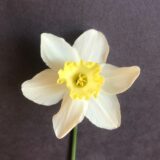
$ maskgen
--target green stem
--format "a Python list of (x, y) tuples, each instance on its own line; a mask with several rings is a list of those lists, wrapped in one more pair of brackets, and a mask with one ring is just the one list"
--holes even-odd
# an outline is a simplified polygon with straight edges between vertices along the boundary
[(77, 137), (78, 127), (77, 126), (73, 129), (72, 142), (72, 147), (71, 160), (76, 160), (76, 156), (77, 142)]

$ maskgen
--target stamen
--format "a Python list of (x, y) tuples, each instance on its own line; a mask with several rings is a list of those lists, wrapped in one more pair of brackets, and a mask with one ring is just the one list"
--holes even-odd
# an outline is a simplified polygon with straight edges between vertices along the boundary
[(85, 74), (79, 73), (77, 77), (76, 75), (75, 84), (77, 87), (84, 87), (87, 83), (87, 76)]

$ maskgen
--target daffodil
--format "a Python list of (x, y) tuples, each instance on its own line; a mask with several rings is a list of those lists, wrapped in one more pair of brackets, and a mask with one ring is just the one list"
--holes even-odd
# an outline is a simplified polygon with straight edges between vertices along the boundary
[(49, 68), (44, 70), (29, 80), (25, 81), (22, 85), (22, 91), (24, 96), (38, 104), (49, 106), (58, 103), (62, 99), (61, 109), (53, 117), (53, 126), (55, 133), (58, 138), (62, 138), (66, 135), (86, 117), (89, 121), (98, 127), (110, 130), (114, 129), (120, 126), (121, 120), (120, 105), (116, 95), (125, 91), (130, 88), (141, 72), (139, 66), (123, 67), (117, 67), (104, 62), (106, 62), (109, 52), (109, 46), (106, 38), (102, 33), (93, 29), (91, 29), (86, 31), (77, 38), (72, 46), (65, 41), (64, 39), (49, 33), (41, 33), (41, 56), (43, 60)]

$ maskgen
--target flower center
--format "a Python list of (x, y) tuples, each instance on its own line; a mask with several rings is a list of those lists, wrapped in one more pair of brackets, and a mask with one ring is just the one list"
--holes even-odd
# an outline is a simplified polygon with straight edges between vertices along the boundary
[(72, 83), (75, 83), (75, 86), (78, 87), (84, 87), (87, 83), (87, 76), (86, 75), (82, 73), (78, 73), (75, 77), (75, 81)]
[(101, 68), (100, 65), (94, 62), (90, 62), (81, 61), (77, 62), (65, 62), (64, 67), (64, 68), (59, 70), (58, 73), (59, 77), (57, 81), (58, 84), (61, 84), (66, 83), (66, 85), (69, 90), (69, 94), (72, 99), (90, 99), (93, 95), (95, 98), (98, 94), (100, 90), (104, 80), (100, 73)]

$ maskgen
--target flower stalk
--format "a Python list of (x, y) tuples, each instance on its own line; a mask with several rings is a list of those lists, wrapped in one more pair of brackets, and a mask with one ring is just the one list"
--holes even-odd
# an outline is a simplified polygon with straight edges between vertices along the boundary
[(77, 144), (77, 139), (78, 127), (76, 126), (73, 130), (72, 134), (73, 132), (72, 137), (72, 145), (71, 156), (71, 160), (76, 160), (76, 156)]

